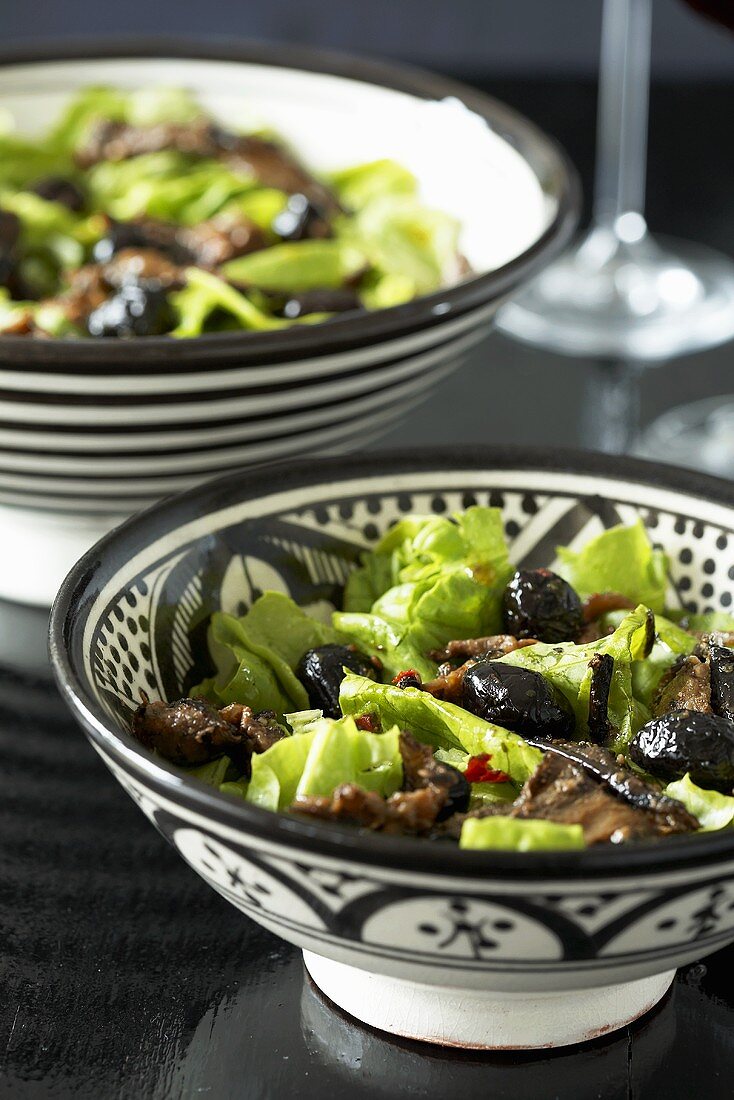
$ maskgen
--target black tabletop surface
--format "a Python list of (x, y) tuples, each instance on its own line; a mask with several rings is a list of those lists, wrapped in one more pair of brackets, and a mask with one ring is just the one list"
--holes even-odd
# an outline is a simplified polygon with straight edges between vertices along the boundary
[[(50, 681), (45, 651), (45, 613), (0, 604), (0, 1097), (39, 1098), (204, 1098), (377, 1097), (499, 1098), (705, 1098), (734, 1097), (734, 948), (681, 970), (671, 992), (649, 1017), (605, 1040), (551, 1053), (490, 1055), (456, 1052), (389, 1038), (350, 1020), (324, 1000), (305, 976), (300, 954), (244, 917), (194, 875), (158, 835), (102, 765), (68, 715)], [(592, 376), (588, 364), (543, 357), (492, 336), (476, 353), (463, 374), (445, 384), (386, 443), (500, 440), (576, 442), (583, 436), (583, 382)], [(722, 129), (732, 88), (666, 89), (653, 99), (652, 225), (734, 250), (732, 134)], [(565, 140), (588, 178), (592, 155), (593, 90), (575, 85), (517, 84), (491, 87)], [(666, 367), (666, 386), (648, 386), (647, 413), (676, 399), (734, 389), (730, 347)], [(688, 133), (695, 154), (681, 161), (675, 138), (678, 126)], [(686, 201), (700, 189), (712, 188), (711, 202)]]

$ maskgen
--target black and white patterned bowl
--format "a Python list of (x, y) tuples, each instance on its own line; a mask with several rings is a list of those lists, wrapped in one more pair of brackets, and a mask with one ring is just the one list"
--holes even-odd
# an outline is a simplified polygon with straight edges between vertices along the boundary
[(270, 813), (199, 785), (141, 748), (126, 731), (141, 690), (170, 699), (184, 694), (206, 671), (205, 627), (212, 610), (242, 611), (265, 587), (289, 592), (303, 607), (335, 603), (358, 554), (407, 511), (449, 513), (475, 502), (502, 507), (513, 561), (530, 566), (551, 563), (557, 543), (580, 543), (605, 526), (642, 517), (652, 536), (670, 555), (670, 600), (698, 610), (731, 608), (734, 572), (734, 487), (714, 479), (641, 462), (581, 453), (503, 449), (314, 460), (305, 471), (276, 467), (226, 476), (149, 510), (107, 537), (76, 566), (62, 588), (51, 618), (51, 652), (58, 683), (94, 746), (119, 781), (195, 870), (224, 897), (261, 924), (304, 949), (310, 973), (329, 996), (365, 1021), (398, 1033), (472, 1046), (536, 1046), (569, 1043), (621, 1025), (656, 1003), (678, 967), (734, 940), (734, 832), (567, 853), (476, 853), (403, 838), (364, 836), (347, 828)]
[(182, 341), (157, 336), (128, 342), (98, 339), (33, 341), (20, 337), (0, 337), (0, 505), (123, 514), (228, 469), (310, 452), (337, 453), (353, 448), (424, 398), (438, 380), (456, 367), (487, 330), (500, 300), (544, 265), (566, 242), (578, 216), (579, 194), (575, 174), (561, 150), (523, 118), (488, 97), (441, 78), (403, 68), (286, 47), (142, 43), (106, 45), (92, 42), (43, 54), (14, 52), (0, 59), (0, 109), (9, 109), (24, 132), (44, 127), (81, 86), (106, 83), (128, 88), (167, 84), (189, 87), (216, 118), (239, 127), (270, 125), (293, 143), (313, 166), (325, 170), (391, 155), (415, 171), (426, 201), (455, 215), (463, 225), (461, 246), (477, 274), (465, 282), (392, 309), (335, 318), (326, 324), (264, 333), (228, 332)]

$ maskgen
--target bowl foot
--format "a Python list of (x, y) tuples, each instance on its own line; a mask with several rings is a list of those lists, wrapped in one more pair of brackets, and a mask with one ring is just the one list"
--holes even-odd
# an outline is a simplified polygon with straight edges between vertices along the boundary
[(331, 1001), (362, 1022), (395, 1035), (448, 1046), (478, 1049), (525, 1049), (558, 1047), (587, 1041), (625, 1026), (653, 1007), (672, 984), (675, 970), (630, 982), (587, 989), (547, 993), (479, 991), (431, 985), (375, 974), (304, 951), (304, 962), (315, 983)]

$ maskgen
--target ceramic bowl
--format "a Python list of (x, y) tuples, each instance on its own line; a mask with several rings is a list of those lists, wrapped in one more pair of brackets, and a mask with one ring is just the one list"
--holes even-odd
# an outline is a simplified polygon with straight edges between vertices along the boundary
[(51, 616), (51, 652), (58, 683), (93, 745), (124, 788), (187, 861), (211, 886), (250, 917), (302, 949), (312, 978), (332, 1000), (360, 1019), (385, 1030), (437, 1042), (480, 1047), (536, 1047), (573, 1043), (621, 1026), (651, 1007), (668, 988), (676, 968), (734, 941), (734, 833), (726, 832), (565, 853), (470, 852), (412, 839), (363, 835), (353, 829), (264, 811), (198, 784), (142, 748), (127, 732), (141, 690), (170, 700), (184, 695), (208, 668), (204, 637), (207, 618), (216, 609), (240, 612), (265, 588), (282, 589), (304, 606), (338, 603), (343, 583), (359, 554), (406, 511), (449, 513), (475, 502), (502, 507), (513, 561), (526, 568), (552, 563), (556, 544), (581, 543), (604, 527), (642, 517), (654, 540), (670, 554), (670, 602), (699, 610), (731, 608), (734, 571), (734, 487), (721, 481), (643, 462), (588, 454), (504, 449), (313, 461), (306, 472), (278, 469), (234, 474), (191, 491), (134, 518), (94, 548), (69, 574)]
[[(579, 193), (574, 171), (556, 145), (509, 108), (464, 86), (408, 69), (281, 47), (103, 46), (92, 43), (81, 48), (0, 58), (0, 110), (11, 110), (22, 132), (42, 129), (81, 86), (106, 82), (125, 88), (165, 84), (188, 86), (215, 117), (241, 127), (271, 125), (296, 147), (311, 165), (326, 170), (385, 156), (397, 158), (416, 173), (425, 201), (455, 215), (463, 225), (461, 247), (477, 274), (462, 283), (393, 309), (341, 316), (321, 326), (301, 326), (275, 333), (223, 333), (182, 341), (157, 336), (133, 341), (0, 338), (0, 521), (14, 536), (0, 555), (0, 576), (14, 576), (12, 596), (50, 602), (65, 572), (93, 540), (138, 507), (228, 469), (310, 453), (339, 453), (362, 445), (426, 398), (434, 384), (457, 367), (488, 329), (500, 301), (550, 260), (568, 239), (578, 215)], [(58, 562), (45, 559), (46, 570), (27, 566), (41, 546), (57, 550)], [(38, 575), (49, 577), (40, 594)]]

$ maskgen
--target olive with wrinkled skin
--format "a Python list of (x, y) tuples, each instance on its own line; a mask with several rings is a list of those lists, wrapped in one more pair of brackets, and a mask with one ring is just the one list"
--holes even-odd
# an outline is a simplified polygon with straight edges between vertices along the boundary
[(123, 337), (160, 335), (170, 331), (175, 326), (175, 315), (163, 289), (127, 282), (113, 295), (91, 312), (87, 320), (87, 327), (90, 335), (100, 337)]
[(734, 721), (734, 651), (727, 647), (711, 644), (709, 648), (710, 676), (710, 692), (711, 706), (714, 713), (730, 721)]
[(680, 779), (688, 772), (694, 783), (702, 787), (728, 792), (734, 788), (734, 723), (717, 715), (688, 710), (667, 713), (654, 719), (640, 729), (630, 744), (629, 756), (635, 764), (663, 780)]
[(576, 592), (563, 578), (547, 569), (517, 571), (506, 587), (503, 597), (503, 619), (506, 632), (518, 638), (531, 638), (550, 643), (573, 641), (578, 637), (584, 623), (581, 599)]
[(430, 781), (432, 785), (441, 787), (447, 791), (447, 803), (437, 812), (436, 822), (444, 821), (455, 813), (463, 813), (468, 810), (471, 796), (471, 786), (463, 774), (451, 765), (436, 761), (436, 768), (431, 772)]
[(326, 717), (340, 718), (339, 693), (345, 667), (358, 674), (374, 680), (377, 676), (377, 664), (354, 647), (335, 644), (329, 644), (312, 649), (306, 652), (301, 659), (296, 670), (297, 677), (306, 690), (310, 705), (315, 709), (321, 710)]
[(324, 239), (332, 236), (331, 228), (323, 212), (305, 195), (301, 193), (295, 193), (290, 195), (284, 208), (274, 219), (272, 223), (272, 230), (284, 241), (298, 241), (306, 239)]
[(462, 687), (462, 705), (471, 712), (486, 720), (518, 733), (547, 738), (565, 738), (574, 736), (575, 722), (572, 708), (564, 696), (539, 673), (500, 661), (482, 660), (467, 668)]

